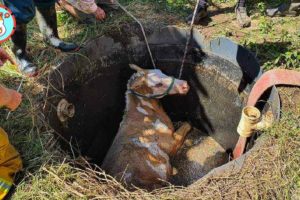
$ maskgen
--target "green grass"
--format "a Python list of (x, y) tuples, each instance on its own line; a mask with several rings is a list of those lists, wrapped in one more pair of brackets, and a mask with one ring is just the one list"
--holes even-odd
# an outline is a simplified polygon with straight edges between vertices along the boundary
[[(86, 179), (83, 172), (71, 166), (74, 160), (60, 150), (59, 145), (51, 130), (44, 121), (44, 117), (41, 112), (41, 101), (42, 93), (33, 92), (41, 86), (32, 80), (26, 80), (21, 90), (24, 99), (20, 108), (12, 114), (9, 120), (5, 120), (8, 111), (3, 109), (0, 112), (0, 124), (9, 134), (11, 141), (21, 153), (24, 163), (24, 171), (18, 175), (19, 184), (12, 199), (88, 199), (76, 194), (76, 190), (86, 196), (94, 196), (101, 182)], [(214, 37), (224, 35), (250, 49), (258, 58), (262, 67), (266, 70), (277, 68), (284, 68), (300, 70), (300, 17), (270, 18), (265, 16), (264, 9), (269, 6), (276, 4), (281, 1), (261, 1), (255, 0), (250, 2), (249, 11), (252, 16), (252, 28), (241, 29), (234, 25), (233, 13), (226, 14), (228, 20), (224, 23), (219, 23), (215, 17), (208, 27), (195, 26), (209, 37)], [(266, 133), (270, 139), (270, 146), (274, 145), (276, 152), (270, 151), (269, 155), (275, 159), (273, 163), (269, 161), (271, 171), (280, 170), (276, 174), (276, 183), (283, 184), (279, 190), (273, 183), (266, 184), (269, 171), (262, 175), (254, 172), (261, 167), (258, 163), (254, 163), (253, 171), (255, 177), (262, 186), (259, 191), (253, 191), (253, 198), (260, 199), (291, 199), (294, 194), (299, 194), (300, 183), (299, 170), (299, 160), (300, 156), (299, 147), (300, 140), (299, 135), (300, 130), (299, 123), (299, 109), (287, 107), (284, 111), (282, 120)], [(138, 17), (148, 29), (155, 25), (159, 26), (173, 24), (185, 27), (184, 22), (185, 17), (192, 11), (195, 1), (181, 0), (176, 1), (170, 0), (165, 1), (149, 0), (122, 0), (119, 1)], [(69, 14), (63, 11), (58, 11), (58, 22), (60, 35), (64, 40), (74, 41), (82, 46), (89, 39), (114, 31), (118, 31), (123, 24), (131, 23), (132, 19), (120, 11), (114, 11), (105, 22), (91, 25), (78, 24)], [(28, 28), (28, 47), (30, 55), (34, 55), (32, 60), (43, 70), (45, 74), (70, 54), (62, 53), (44, 44), (35, 21), (31, 21)], [(12, 88), (17, 88), (21, 79), (20, 73), (11, 64), (6, 64), (0, 71), (0, 82)], [(220, 6), (227, 6), (233, 8), (235, 1), (218, 0), (213, 2)], [(8, 51), (12, 43), (8, 42), (3, 45)], [(89, 186), (87, 190), (80, 189), (82, 185)], [(285, 94), (286, 99), (290, 99), (291, 94)], [(246, 187), (245, 182), (236, 184)]]

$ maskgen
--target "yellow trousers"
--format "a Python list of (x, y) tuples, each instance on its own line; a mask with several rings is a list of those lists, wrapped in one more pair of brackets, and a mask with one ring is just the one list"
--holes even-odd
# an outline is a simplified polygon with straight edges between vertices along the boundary
[(16, 150), (10, 143), (8, 139), (7, 133), (1, 128), (0, 129), (0, 200), (4, 198), (6, 196), (10, 189), (13, 183), (13, 179), (15, 174), (16, 173), (22, 169), (22, 161), (19, 154)]

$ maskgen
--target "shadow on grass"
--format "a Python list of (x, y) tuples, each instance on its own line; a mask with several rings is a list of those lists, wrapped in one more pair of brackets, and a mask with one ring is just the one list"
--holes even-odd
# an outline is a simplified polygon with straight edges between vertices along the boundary
[(289, 51), (290, 51), (290, 47), (292, 44), (292, 42), (265, 42), (263, 43), (251, 43), (246, 45), (257, 57), (259, 60), (260, 65), (265, 67), (268, 69), (272, 69), (273, 67), (272, 65), (278, 64), (278, 58), (283, 54)]

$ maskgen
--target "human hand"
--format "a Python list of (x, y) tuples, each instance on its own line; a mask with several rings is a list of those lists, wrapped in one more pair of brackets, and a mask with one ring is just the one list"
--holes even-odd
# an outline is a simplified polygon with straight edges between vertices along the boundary
[(99, 7), (98, 7), (94, 14), (97, 20), (104, 20), (106, 16), (105, 12), (104, 11), (104, 10)]
[(14, 90), (10, 89), (7, 88), (1, 85), (0, 86), (0, 107), (2, 106), (6, 107), (12, 111), (14, 111), (20, 104), (22, 100), (22, 95), (18, 92)]
[(11, 62), (10, 63), (14, 64), (14, 65), (16, 64), (14, 60), (8, 55), (4, 49), (0, 47), (0, 67), (4, 65), (7, 60)]
[(10, 102), (5, 106), (12, 111), (16, 110), (19, 106), (22, 100), (22, 96), (19, 92), (12, 90), (11, 93), (11, 98)]

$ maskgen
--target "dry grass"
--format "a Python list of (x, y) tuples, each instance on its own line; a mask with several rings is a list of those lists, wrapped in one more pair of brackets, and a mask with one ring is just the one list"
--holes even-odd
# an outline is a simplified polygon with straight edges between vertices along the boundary
[[(282, 120), (271, 129), (263, 133), (266, 141), (263, 146), (248, 157), (242, 169), (235, 173), (228, 174), (199, 181), (188, 188), (177, 188), (171, 185), (166, 188), (149, 193), (139, 189), (133, 192), (129, 191), (112, 178), (101, 172), (97, 167), (90, 165), (81, 159), (75, 158), (60, 150), (58, 141), (53, 135), (54, 131), (46, 124), (41, 109), (42, 105), (40, 101), (42, 94), (33, 90), (39, 87), (34, 80), (27, 80), (22, 89), (24, 100), (22, 105), (17, 112), (13, 113), (9, 121), (4, 120), (7, 113), (4, 109), (0, 111), (0, 123), (10, 134), (11, 141), (21, 153), (24, 163), (24, 171), (18, 175), (18, 183), (13, 195), (13, 199), (153, 199), (299, 199), (300, 193), (300, 174), (299, 170), (300, 156), (300, 106), (293, 96), (295, 90), (288, 88), (280, 90), (283, 100), (283, 107)], [(120, 25), (132, 20), (121, 13), (114, 12), (111, 18), (104, 23), (90, 26), (79, 25), (65, 13), (60, 11), (59, 16), (60, 32), (63, 38), (82, 44), (87, 40), (98, 35), (102, 35), (108, 31), (117, 30)], [(43, 70), (44, 74), (39, 79), (46, 77), (49, 70), (68, 55), (60, 52), (43, 44), (35, 22), (31, 22), (29, 30), (32, 35), (29, 40), (30, 55), (35, 55), (34, 60)], [(182, 24), (183, 20), (180, 15), (160, 9), (161, 6), (150, 1), (143, 2), (135, 0), (129, 4), (129, 9), (135, 12), (136, 16), (140, 17), (145, 24), (149, 23), (149, 27), (156, 25), (160, 26), (166, 24)], [(277, 42), (279, 37), (273, 37), (273, 33), (279, 33), (274, 30), (269, 35), (260, 35), (256, 24), (253, 29), (239, 30), (228, 20), (219, 27), (217, 22), (206, 29), (199, 26), (202, 32), (212, 35), (227, 35), (239, 42), (247, 44), (259, 41), (260, 45), (263, 37), (265, 42)], [(13, 67), (8, 65), (0, 73), (1, 81), (16, 89), (20, 81), (20, 77)], [(290, 32), (294, 33), (300, 18), (298, 17), (293, 25), (290, 18), (286, 19), (277, 19), (282, 24), (291, 28)], [(287, 50), (299, 50), (299, 40), (295, 34), (286, 39), (294, 44), (286, 46)], [(265, 52), (260, 51), (257, 56), (265, 58)], [(266, 57), (266, 61), (270, 61), (274, 57)], [(278, 36), (284, 36), (284, 32), (280, 32)], [(273, 66), (280, 67), (281, 63)]]
[[(70, 159), (68, 156), (62, 160), (59, 156), (62, 152), (54, 152), (55, 147), (52, 144), (51, 161), (45, 163), (33, 174), (29, 173), (18, 186), (14, 195), (14, 199), (117, 199), (297, 199), (299, 192), (299, 169), (300, 156), (299, 114), (294, 114), (287, 111), (284, 115), (281, 122), (277, 124), (271, 129), (264, 133), (266, 141), (261, 148), (251, 154), (247, 159), (242, 169), (236, 173), (224, 174), (218, 177), (214, 177), (198, 181), (191, 186), (186, 188), (176, 188), (171, 185), (169, 187), (154, 191), (150, 193), (139, 189), (133, 192), (129, 191), (111, 177), (107, 175), (95, 166), (90, 165), (81, 159)], [(78, 167), (79, 162), (82, 167), (77, 169), (74, 164)]]

